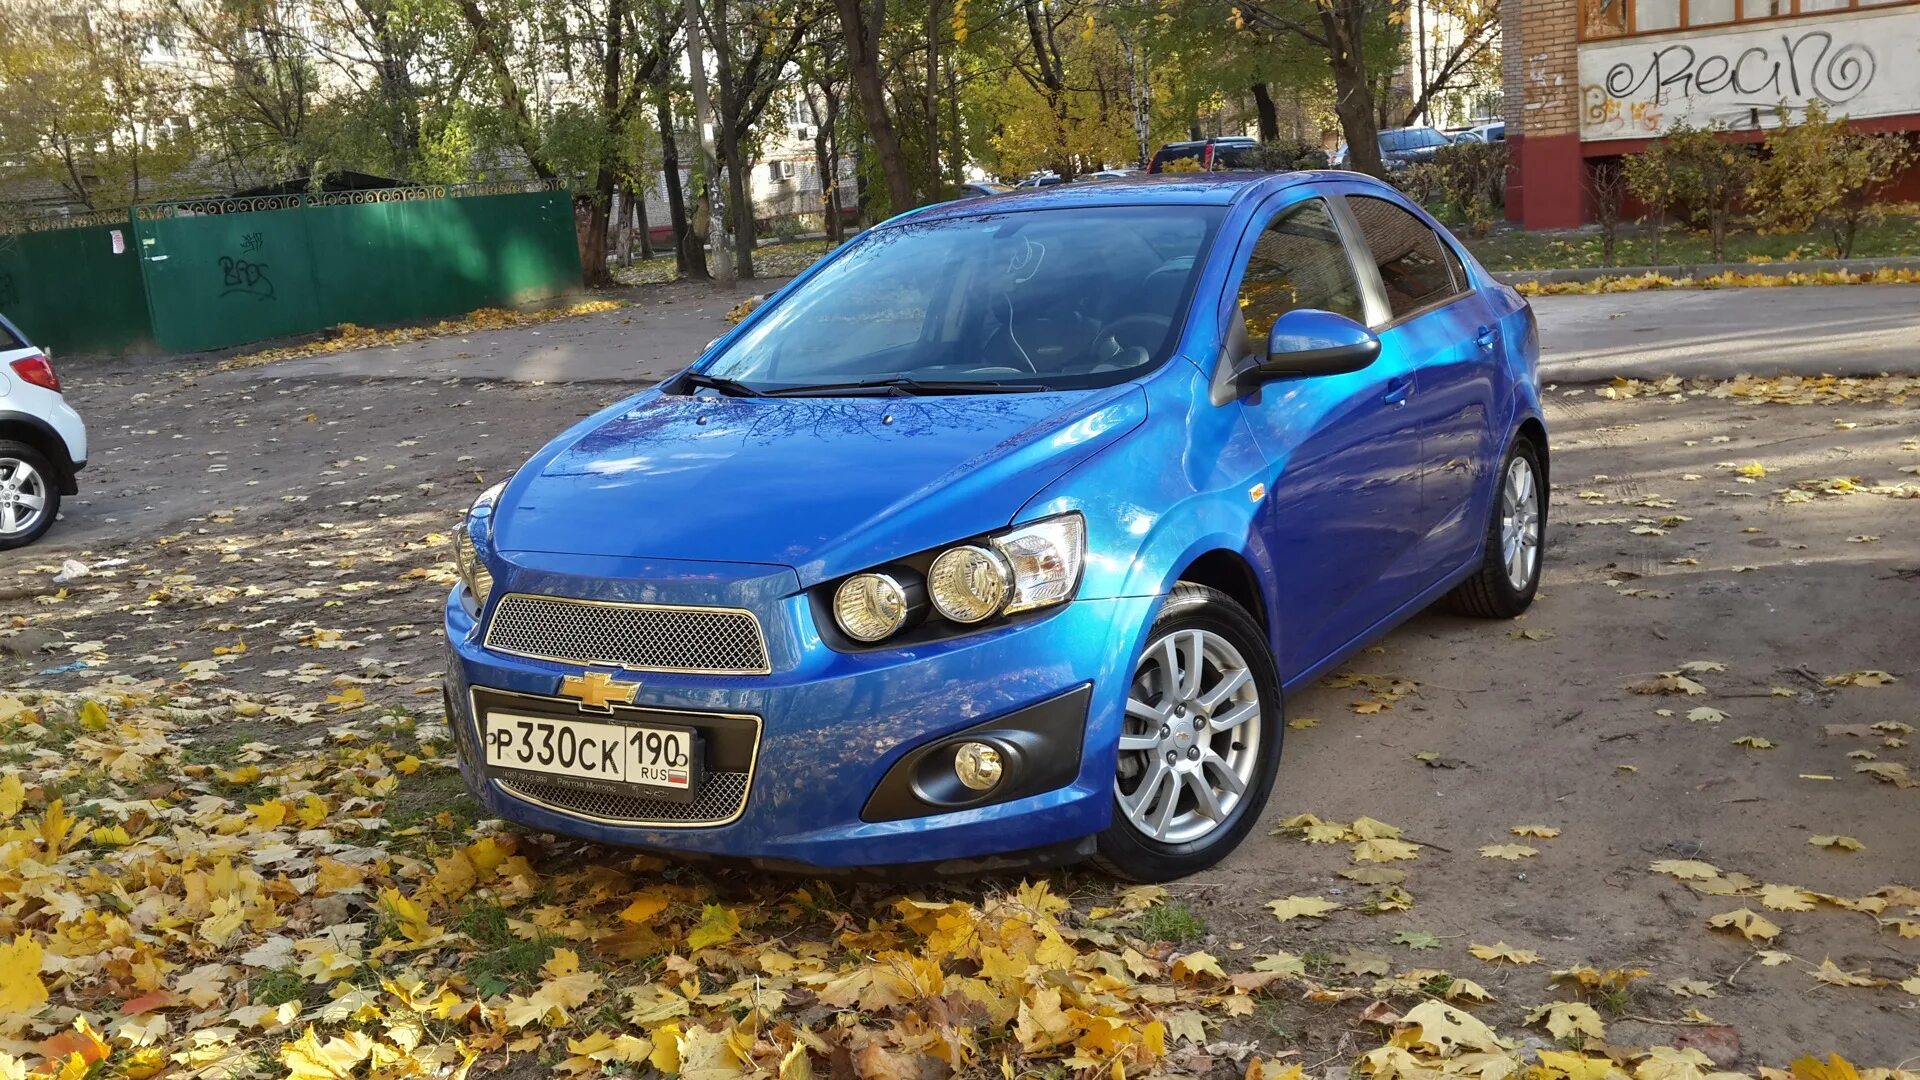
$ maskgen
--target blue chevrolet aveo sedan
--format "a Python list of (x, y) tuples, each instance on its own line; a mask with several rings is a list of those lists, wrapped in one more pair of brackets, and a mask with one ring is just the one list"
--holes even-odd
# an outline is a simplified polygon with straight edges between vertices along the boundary
[(467, 784), (491, 812), (531, 827), (645, 849), (798, 870), (903, 866), (941, 873), (1088, 857), (1123, 879), (1170, 879), (1212, 865), (1247, 835), (1276, 781), (1286, 697), (1436, 599), (1477, 617), (1511, 617), (1529, 606), (1539, 579), (1548, 472), (1532, 311), (1427, 216), (1386, 185), (1352, 173), (1239, 174), (1066, 186), (922, 208), (868, 231), (789, 284), (679, 375), (579, 422), (471, 506), (458, 541), (461, 580), (446, 605), (448, 708)]

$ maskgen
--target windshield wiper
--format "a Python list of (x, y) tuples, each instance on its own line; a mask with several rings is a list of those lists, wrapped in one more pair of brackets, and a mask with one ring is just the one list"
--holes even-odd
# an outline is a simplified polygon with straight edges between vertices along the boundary
[(682, 375), (679, 381), (686, 386), (709, 388), (730, 396), (743, 397), (765, 397), (767, 393), (734, 379), (711, 375), (701, 372), (689, 371)]
[(1052, 389), (1044, 384), (962, 380), (923, 380), (902, 376), (877, 379), (790, 387), (766, 392), (770, 396), (788, 396), (792, 397), (853, 395), (862, 396), (920, 396), (944, 394), (974, 394), (1046, 392)]

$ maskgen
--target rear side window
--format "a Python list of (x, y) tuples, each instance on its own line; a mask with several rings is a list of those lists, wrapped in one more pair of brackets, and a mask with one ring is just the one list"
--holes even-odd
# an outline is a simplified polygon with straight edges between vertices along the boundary
[(1405, 209), (1383, 199), (1365, 196), (1349, 196), (1346, 200), (1378, 269), (1393, 318), (1398, 319), (1446, 300), (1464, 290), (1455, 286), (1443, 244), (1433, 230)]
[(1200, 158), (1204, 145), (1189, 144), (1184, 146), (1171, 145), (1164, 147), (1155, 154), (1149, 165), (1149, 173), (1161, 173), (1168, 164), (1175, 161)]
[(1253, 147), (1240, 144), (1216, 144), (1212, 168), (1216, 171), (1250, 168), (1253, 151)]
[(1303, 308), (1327, 310), (1364, 323), (1362, 292), (1347, 250), (1324, 201), (1315, 199), (1283, 211), (1264, 229), (1253, 248), (1241, 282), (1238, 301), (1249, 341), (1257, 349), (1263, 345), (1275, 321), (1288, 311)]
[(15, 334), (5, 322), (0, 321), (0, 351), (5, 351), (24, 348), (28, 347), (25, 341)]

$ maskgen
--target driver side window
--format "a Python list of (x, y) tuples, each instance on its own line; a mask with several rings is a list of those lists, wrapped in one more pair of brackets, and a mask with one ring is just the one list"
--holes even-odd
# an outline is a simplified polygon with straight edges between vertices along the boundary
[(1261, 350), (1275, 321), (1288, 311), (1304, 308), (1326, 310), (1365, 323), (1363, 294), (1348, 252), (1325, 202), (1316, 198), (1283, 211), (1268, 224), (1254, 245), (1240, 285), (1238, 305), (1250, 346)]

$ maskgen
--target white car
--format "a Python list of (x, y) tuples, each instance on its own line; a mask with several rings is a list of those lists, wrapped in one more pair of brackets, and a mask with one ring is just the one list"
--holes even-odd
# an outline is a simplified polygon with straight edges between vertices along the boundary
[(57, 518), (62, 496), (77, 493), (77, 474), (86, 464), (87, 440), (84, 422), (63, 398), (59, 380), (45, 354), (31, 345), (12, 323), (0, 316), (0, 551), (26, 546), (44, 535)]

